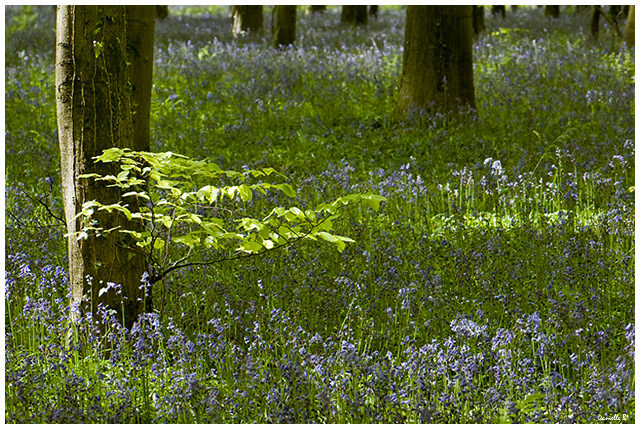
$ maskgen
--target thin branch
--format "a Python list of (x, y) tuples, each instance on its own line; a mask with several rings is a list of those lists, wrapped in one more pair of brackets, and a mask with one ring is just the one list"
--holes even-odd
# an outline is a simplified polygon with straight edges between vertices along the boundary
[(619, 37), (622, 37), (622, 34), (619, 28), (618, 21), (614, 18), (616, 17), (611, 17), (603, 11), (603, 9), (599, 6), (595, 6), (595, 9), (607, 20), (610, 25), (614, 26), (616, 33)]
[(49, 195), (50, 194), (45, 194), (44, 196), (39, 199), (37, 199), (25, 191), (23, 190), (19, 190), (32, 201), (38, 203), (43, 206), (44, 206), (50, 216), (59, 221), (62, 225), (66, 225), (66, 222), (62, 218), (58, 216), (53, 213), (48, 205), (42, 201), (42, 198)]
[(247, 253), (239, 251), (231, 256), (225, 256), (212, 261), (202, 262), (191, 262), (183, 264), (174, 265), (168, 268), (159, 274), (150, 279), (150, 283), (153, 284), (163, 279), (171, 272), (178, 269), (194, 266), (210, 266), (225, 261), (229, 261), (247, 258), (248, 257), (260, 256), (268, 251), (273, 251), (288, 247), (293, 245), (310, 235), (312, 231), (299, 236), (294, 241), (290, 241), (285, 238), (286, 242), (270, 249), (266, 249), (258, 253)]

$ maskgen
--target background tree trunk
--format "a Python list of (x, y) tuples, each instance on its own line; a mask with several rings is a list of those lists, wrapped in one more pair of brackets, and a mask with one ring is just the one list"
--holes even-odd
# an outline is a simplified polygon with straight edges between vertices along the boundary
[(233, 6), (233, 35), (236, 37), (247, 32), (254, 34), (261, 34), (263, 31), (264, 22), (263, 15), (263, 6)]
[(131, 92), (133, 113), (133, 149), (137, 151), (150, 151), (150, 112), (153, 70), (155, 11), (155, 6), (126, 6), (126, 27), (128, 59), (131, 64), (130, 80), (132, 88)]
[(503, 6), (497, 5), (496, 6), (492, 6), (492, 7), (491, 11), (492, 15), (496, 15), (500, 14), (501, 16), (501, 18), (505, 19), (506, 17), (506, 6), (502, 5)]
[(593, 6), (591, 7), (592, 11), (590, 21), (590, 31), (595, 40), (598, 40), (599, 34), (599, 28), (600, 10), (599, 6)]
[(627, 20), (625, 28), (625, 33), (624, 40), (627, 45), (627, 48), (631, 48), (635, 43), (635, 5), (630, 5)]
[(558, 18), (560, 15), (560, 6), (556, 5), (557, 6), (546, 5), (544, 11), (544, 16), (550, 16), (554, 18)]
[(353, 25), (366, 25), (368, 19), (367, 6), (353, 5), (343, 5), (341, 12), (341, 23)]
[(158, 5), (156, 6), (155, 7), (155, 14), (156, 18), (163, 19), (167, 18), (169, 14), (169, 12), (168, 5)]
[[(132, 125), (128, 74), (126, 58), (125, 6), (58, 6), (56, 45), (56, 66), (57, 110), (61, 161), (63, 196), (68, 233), (74, 233), (81, 230), (80, 220), (74, 218), (86, 201), (97, 200), (104, 204), (118, 203), (121, 199), (120, 190), (89, 179), (78, 178), (80, 174), (95, 173), (103, 175), (116, 173), (117, 166), (109, 164), (94, 164), (93, 157), (101, 154), (103, 150), (112, 147), (132, 147)], [(148, 269), (145, 255), (129, 240), (125, 239), (123, 234), (114, 233), (98, 235), (90, 231), (87, 238), (77, 241), (74, 235), (69, 237), (69, 271), (73, 303), (81, 305), (83, 310), (97, 314), (99, 303), (114, 310), (118, 319), (127, 326), (131, 326), (139, 314), (144, 311), (145, 300), (144, 291), (140, 289), (142, 275)], [(98, 212), (97, 224), (105, 229), (119, 227), (131, 230), (140, 230), (143, 225), (129, 221), (119, 213)], [(104, 294), (99, 292), (108, 286), (109, 281), (122, 286), (119, 293), (113, 288)], [(89, 301), (83, 301), (85, 295)]]
[(377, 5), (370, 5), (368, 8), (368, 12), (370, 16), (377, 17), (379, 6)]
[(274, 9), (274, 13), (275, 19), (273, 31), (274, 35), (274, 47), (288, 46), (294, 43), (296, 36), (296, 18), (297, 6), (283, 5), (277, 5)]
[(465, 105), (475, 109), (475, 99), (473, 81), (472, 36), (472, 6), (407, 6), (406, 25), (402, 75), (400, 85), (398, 102), (394, 113), (396, 120), (410, 120), (414, 113), (440, 111), (454, 112)]
[(327, 8), (327, 6), (325, 5), (308, 5), (305, 14), (307, 14), (319, 12), (324, 12)]
[(472, 12), (473, 26), (474, 34), (478, 35), (483, 31), (485, 27), (484, 14), (484, 6), (472, 6)]

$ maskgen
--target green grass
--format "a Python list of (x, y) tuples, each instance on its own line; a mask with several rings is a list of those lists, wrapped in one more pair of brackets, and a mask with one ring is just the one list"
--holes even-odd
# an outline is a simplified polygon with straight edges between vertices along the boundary
[[(225, 262), (206, 270), (194, 267), (177, 272), (154, 288), (155, 313), (129, 333), (112, 324), (111, 338), (101, 339), (87, 320), (70, 330), (87, 348), (69, 348), (65, 339), (69, 328), (64, 231), (50, 212), (61, 214), (53, 74), (54, 19), (51, 8), (6, 8), (6, 160), (5, 417), (8, 422), (297, 422), (355, 423), (378, 422), (594, 422), (617, 415), (635, 422), (634, 324), (635, 132), (634, 51), (621, 50), (612, 29), (603, 27), (599, 44), (589, 39), (587, 13), (564, 8), (560, 19), (545, 19), (539, 9), (522, 7), (504, 20), (487, 16), (487, 30), (474, 41), (474, 73), (478, 112), (453, 119), (444, 116), (428, 117), (413, 127), (391, 122), (401, 69), (404, 10), (384, 7), (365, 29), (339, 26), (339, 7), (318, 16), (299, 16), (297, 47), (281, 53), (270, 48), (269, 34), (252, 40), (232, 40), (227, 9), (219, 7), (174, 8), (168, 20), (157, 22), (152, 119), (152, 147), (210, 160), (227, 169), (274, 167), (288, 175), (298, 189), (298, 200), (256, 199), (249, 208), (259, 214), (278, 204), (314, 205), (353, 192), (376, 192), (388, 198), (379, 213), (350, 208), (334, 223), (337, 231), (356, 240), (341, 253), (319, 243), (308, 243), (255, 258)], [(105, 340), (117, 347), (109, 357), (102, 353)]]

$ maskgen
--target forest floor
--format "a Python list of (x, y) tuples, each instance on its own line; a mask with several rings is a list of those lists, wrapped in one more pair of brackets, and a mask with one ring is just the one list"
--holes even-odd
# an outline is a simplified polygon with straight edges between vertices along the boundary
[(221, 7), (172, 7), (169, 18), (157, 22), (152, 117), (152, 150), (176, 152), (230, 169), (274, 167), (286, 175), (299, 196), (291, 201), (255, 197), (250, 208), (265, 213), (278, 204), (309, 206), (355, 192), (371, 192), (387, 197), (378, 212), (352, 208), (333, 221), (336, 231), (355, 240), (342, 251), (314, 242), (208, 268), (177, 271), (153, 289), (155, 308), (129, 331), (114, 323), (107, 334), (115, 349), (106, 358), (90, 320), (71, 329), (87, 348), (68, 348), (69, 308), (65, 230), (63, 225), (54, 87), (55, 12), (52, 7), (6, 7), (5, 50), (5, 422), (142, 423), (277, 423), (564, 422), (635, 421), (635, 184), (635, 56), (605, 22), (597, 43), (588, 34), (589, 12), (564, 8), (559, 19), (544, 18), (541, 9), (521, 7), (503, 19), (486, 15), (486, 30), (474, 40), (474, 71), (478, 111), (452, 118), (437, 114), (410, 126), (391, 121), (402, 65), (404, 9), (384, 6), (365, 28), (341, 27), (338, 7), (316, 16), (298, 15), (298, 39), (292, 50), (273, 50), (268, 30), (263, 37), (232, 39), (229, 10)]

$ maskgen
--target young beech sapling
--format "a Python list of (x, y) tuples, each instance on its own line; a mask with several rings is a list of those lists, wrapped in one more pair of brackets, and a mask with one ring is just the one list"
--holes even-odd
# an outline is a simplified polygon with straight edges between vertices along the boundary
[[(250, 204), (255, 196), (269, 197), (278, 194), (294, 199), (295, 192), (284, 176), (272, 168), (238, 171), (224, 170), (210, 162), (196, 160), (170, 152), (156, 153), (116, 148), (110, 148), (96, 158), (96, 162), (119, 164), (119, 174), (102, 176), (95, 173), (83, 176), (123, 189), (123, 198), (136, 197), (139, 203), (134, 211), (122, 202), (107, 205), (95, 200), (86, 202), (78, 216), (82, 221), (82, 228), (76, 234), (79, 241), (91, 233), (104, 234), (115, 232), (132, 236), (137, 246), (145, 250), (149, 265), (149, 280), (152, 285), (174, 270), (194, 265), (207, 266), (223, 261), (257, 254), (292, 245), (302, 240), (321, 240), (334, 244), (341, 252), (352, 239), (333, 233), (333, 222), (342, 207), (355, 203), (362, 204), (377, 211), (385, 198), (371, 193), (346, 195), (328, 203), (323, 203), (312, 209), (273, 207), (267, 213), (256, 204)], [(118, 225), (99, 225), (93, 216), (100, 211), (119, 211), (129, 219), (142, 219), (147, 227), (143, 232), (127, 230)]]

